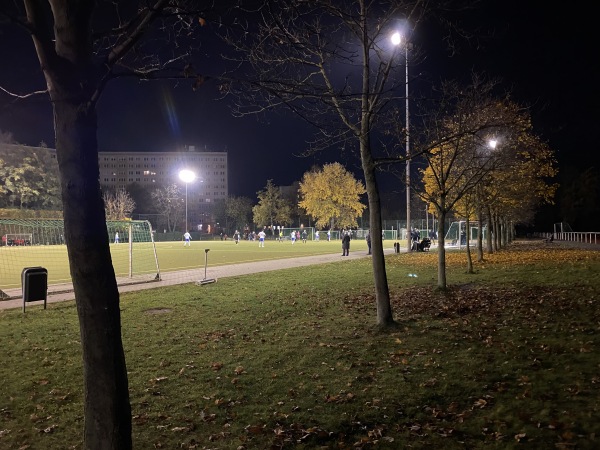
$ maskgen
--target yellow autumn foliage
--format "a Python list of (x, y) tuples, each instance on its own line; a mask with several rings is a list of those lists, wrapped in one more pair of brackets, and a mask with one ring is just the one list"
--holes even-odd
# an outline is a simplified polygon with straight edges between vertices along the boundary
[(337, 228), (357, 227), (357, 218), (361, 216), (366, 206), (360, 202), (360, 196), (366, 192), (363, 184), (358, 180), (339, 163), (325, 164), (322, 169), (305, 173), (299, 187), (301, 199), (298, 205), (314, 218), (316, 227), (321, 228), (329, 225), (332, 221)]

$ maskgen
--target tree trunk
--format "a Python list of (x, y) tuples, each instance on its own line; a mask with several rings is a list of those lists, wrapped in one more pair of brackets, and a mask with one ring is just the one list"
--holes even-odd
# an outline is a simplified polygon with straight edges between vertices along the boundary
[(129, 401), (127, 373), (121, 335), (121, 324), (119, 304), (119, 294), (111, 258), (104, 209), (100, 191), (96, 130), (97, 122), (95, 110), (86, 111), (85, 104), (77, 102), (54, 102), (54, 110), (57, 156), (61, 179), (65, 235), (78, 313), (83, 356), (84, 382), (84, 446), (88, 449), (131, 449), (131, 410)]
[(376, 177), (370, 138), (372, 116), (375, 112), (371, 104), (370, 91), (370, 71), (369, 67), (371, 44), (365, 33), (368, 29), (366, 7), (365, 2), (361, 0), (360, 5), (361, 28), (364, 34), (362, 41), (362, 52), (363, 56), (362, 77), (361, 114), (360, 126), (359, 133), (359, 148), (368, 201), (372, 250), (372, 262), (377, 312), (377, 325), (381, 327), (391, 326), (395, 323), (393, 318), (383, 248), (381, 210), (380, 196)]
[(470, 245), (470, 221), (468, 215), (467, 216), (466, 221), (465, 226), (466, 224), (466, 245), (467, 267), (467, 273), (472, 274), (474, 273), (473, 269), (472, 254), (471, 256)]
[(374, 279), (377, 313), (377, 325), (384, 327), (394, 324), (389, 291), (383, 247), (381, 211), (381, 205), (377, 181), (368, 140), (368, 136), (364, 139), (361, 139), (361, 158), (365, 179), (365, 183), (368, 199), (371, 240), (372, 264)]
[(502, 249), (503, 231), (503, 230), (500, 217), (496, 213), (495, 215), (495, 219), (497, 230), (495, 242), (495, 250), (498, 251)]
[(447, 214), (438, 209), (438, 278), (438, 288), (445, 290), (447, 286), (446, 277), (445, 243), (445, 235), (446, 215)]
[(483, 216), (482, 209), (478, 207), (477, 212), (477, 217), (479, 225), (478, 235), (477, 240), (477, 246), (478, 262), (484, 262), (483, 241)]
[(492, 213), (492, 217), (493, 225), (494, 232), (492, 238), (493, 251), (496, 252), (498, 251), (498, 235), (500, 231), (498, 226), (497, 217), (495, 213)]
[(487, 250), (488, 254), (492, 254), (493, 252), (493, 238), (495, 230), (494, 229), (494, 224), (493, 222), (491, 210), (489, 206), (487, 206), (486, 209), (487, 214), (488, 232), (486, 242)]

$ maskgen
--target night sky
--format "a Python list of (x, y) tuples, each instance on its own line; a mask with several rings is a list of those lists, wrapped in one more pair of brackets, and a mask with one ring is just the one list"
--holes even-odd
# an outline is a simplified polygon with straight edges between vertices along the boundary
[[(599, 118), (597, 102), (599, 97), (597, 59), (598, 52), (592, 10), (575, 9), (575, 3), (556, 8), (544, 1), (482, 1), (479, 11), (464, 14), (460, 19), (472, 29), (478, 27), (483, 35), (492, 36), (461, 47), (461, 53), (451, 58), (446, 54), (441, 30), (430, 23), (417, 30), (415, 37), (427, 52), (427, 58), (418, 69), (432, 79), (459, 78), (473, 70), (502, 78), (505, 85), (513, 90), (515, 100), (532, 106), (535, 129), (557, 153), (561, 168), (572, 166), (580, 170), (593, 165), (598, 166), (598, 148), (595, 128)], [(98, 138), (100, 151), (139, 150), (169, 151), (189, 145), (216, 151), (229, 151), (229, 194), (255, 197), (256, 192), (265, 186), (267, 179), (272, 179), (276, 185), (287, 185), (298, 180), (312, 165), (335, 160), (335, 154), (330, 153), (319, 158), (297, 158), (311, 136), (310, 127), (284, 112), (260, 117), (232, 118), (227, 103), (219, 99), (215, 85), (207, 83), (194, 93), (185, 82), (175, 86), (164, 82), (139, 82), (130, 80), (112, 82), (100, 100)], [(18, 92), (45, 87), (30, 38), (13, 27), (0, 24), (0, 85)], [(18, 142), (28, 145), (37, 145), (42, 141), (54, 148), (51, 108), (46, 98), (16, 102), (0, 91), (0, 130), (13, 133)], [(208, 67), (217, 54), (206, 49), (206, 63)]]

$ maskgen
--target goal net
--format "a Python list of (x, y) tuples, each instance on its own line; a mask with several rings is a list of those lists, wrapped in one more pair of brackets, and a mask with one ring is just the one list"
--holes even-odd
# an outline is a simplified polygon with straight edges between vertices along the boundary
[[(57, 219), (12, 219), (0, 218), (0, 235), (2, 239), (0, 245), (0, 298), (13, 298), (21, 296), (21, 284), (22, 272), (24, 268), (41, 266), (48, 270), (48, 293), (73, 290), (66, 247), (64, 239), (64, 221)], [(112, 262), (118, 285), (147, 282), (161, 279), (151, 226), (148, 221), (107, 221), (106, 225), (109, 238)], [(119, 236), (118, 244), (115, 239), (117, 232)]]
[(7, 234), (2, 236), (2, 245), (12, 246), (25, 245), (31, 245), (32, 239), (32, 234)]
[(309, 241), (315, 240), (315, 227), (307, 227), (285, 228), (281, 228), (276, 230), (275, 237), (276, 239), (279, 238), (279, 233), (281, 233), (281, 238), (284, 240), (290, 240), (292, 233), (296, 234), (297, 239), (301, 240), (305, 237)]

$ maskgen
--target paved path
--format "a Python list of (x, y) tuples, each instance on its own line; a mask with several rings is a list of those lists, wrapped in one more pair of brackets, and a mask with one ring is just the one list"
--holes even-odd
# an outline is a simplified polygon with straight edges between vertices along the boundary
[[(339, 261), (358, 259), (368, 257), (364, 251), (350, 253), (349, 257), (344, 257), (337, 253), (331, 254), (280, 259), (207, 267), (206, 279), (217, 279), (235, 276), (241, 276), (250, 274), (311, 265), (315, 265)], [(204, 279), (204, 267), (198, 269), (161, 273), (161, 281), (124, 285), (119, 286), (120, 293), (149, 289), (195, 282)], [(72, 285), (65, 285), (63, 290), (68, 292), (49, 293), (46, 303), (53, 303), (74, 300), (74, 294), (72, 290)], [(9, 309), (22, 308), (23, 304), (22, 297), (15, 299), (0, 301), (0, 309)], [(10, 295), (20, 295), (21, 289), (5, 292)], [(40, 305), (44, 302), (29, 302), (26, 307)], [(393, 253), (393, 249), (384, 249), (385, 254)]]

